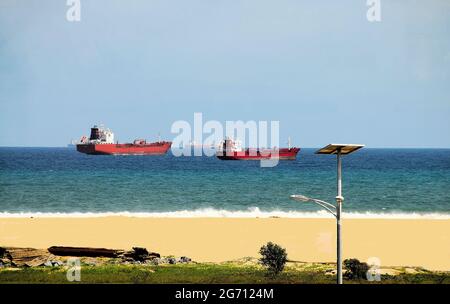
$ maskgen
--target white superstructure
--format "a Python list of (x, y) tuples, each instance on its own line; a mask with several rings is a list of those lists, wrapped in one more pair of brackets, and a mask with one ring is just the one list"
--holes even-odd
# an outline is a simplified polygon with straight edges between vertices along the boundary
[(96, 126), (98, 125), (94, 125), (91, 129), (91, 134), (89, 138), (85, 136), (83, 136), (80, 140), (81, 143), (88, 144), (86, 143), (95, 144), (113, 144), (114, 142), (114, 133), (108, 128), (106, 128), (102, 125)]

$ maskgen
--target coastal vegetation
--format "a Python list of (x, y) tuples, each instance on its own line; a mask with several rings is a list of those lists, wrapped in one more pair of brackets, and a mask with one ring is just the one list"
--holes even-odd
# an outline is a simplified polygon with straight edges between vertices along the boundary
[[(284, 271), (275, 276), (267, 276), (267, 269), (259, 264), (258, 260), (251, 258), (247, 258), (236, 261), (223, 263), (197, 263), (150, 265), (145, 264), (137, 265), (125, 265), (118, 263), (113, 259), (106, 260), (97, 265), (81, 262), (81, 274), (79, 282), (69, 282), (66, 276), (68, 268), (64, 266), (49, 267), (7, 268), (0, 268), (0, 283), (69, 283), (73, 284), (94, 283), (184, 283), (249, 283), (314, 284), (335, 284), (335, 264), (329, 263), (317, 263), (287, 262)], [(390, 267), (382, 270), (381, 281), (370, 282), (363, 278), (345, 279), (344, 284), (418, 284), (423, 283), (450, 284), (450, 272), (434, 272), (419, 268)]]
[(361, 262), (357, 259), (347, 259), (343, 261), (343, 265), (345, 269), (344, 277), (348, 279), (362, 279), (366, 277), (366, 274), (369, 269), (369, 267), (367, 263)]
[[(0, 284), (5, 283), (127, 283), (233, 283), (242, 284), (249, 283), (260, 284), (271, 283), (290, 284), (309, 283), (322, 284), (333, 284), (336, 280), (336, 263), (314, 263), (288, 260), (286, 250), (275, 243), (270, 242), (260, 248), (261, 259), (249, 257), (222, 263), (198, 263), (187, 257), (164, 256), (141, 247), (134, 247), (130, 250), (82, 247), (69, 247), (53, 246), (47, 249), (42, 249), (11, 247), (0, 247)], [(450, 284), (450, 272), (435, 272), (416, 267), (384, 267), (379, 269), (377, 280), (368, 280), (366, 276), (369, 265), (356, 259), (346, 259), (344, 263), (346, 284), (357, 283), (365, 284), (414, 283), (421, 283)]]
[(281, 272), (282, 272), (284, 268), (287, 261), (287, 254), (285, 249), (278, 245), (271, 242), (269, 242), (261, 247), (259, 253), (261, 254), (260, 263), (267, 268), (268, 274), (273, 277), (277, 276)]

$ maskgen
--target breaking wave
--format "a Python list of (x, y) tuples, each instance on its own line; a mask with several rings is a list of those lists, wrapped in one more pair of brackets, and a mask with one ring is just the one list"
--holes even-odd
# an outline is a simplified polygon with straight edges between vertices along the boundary
[[(192, 210), (185, 210), (161, 212), (131, 212), (127, 211), (115, 212), (71, 212), (67, 213), (63, 212), (0, 212), (0, 218), (80, 218), (119, 217), (156, 218), (332, 218), (332, 215), (323, 210), (313, 212), (289, 211), (274, 210), (270, 211), (262, 211), (257, 207), (253, 207), (246, 210), (231, 210), (207, 208)], [(394, 212), (390, 213), (376, 212), (343, 212), (343, 218), (366, 219), (439, 219), (446, 220), (450, 219), (450, 213), (430, 213), (408, 212)]]

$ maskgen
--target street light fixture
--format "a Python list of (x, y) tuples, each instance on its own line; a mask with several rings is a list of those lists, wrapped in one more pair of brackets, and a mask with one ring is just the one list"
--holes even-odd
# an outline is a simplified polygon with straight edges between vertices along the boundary
[(342, 170), (341, 155), (346, 155), (356, 151), (365, 146), (360, 144), (330, 144), (320, 149), (315, 154), (337, 154), (337, 188), (336, 205), (331, 204), (321, 200), (307, 197), (303, 195), (291, 195), (291, 199), (303, 202), (312, 202), (318, 204), (332, 214), (333, 214), (337, 221), (337, 283), (342, 285), (342, 250), (341, 227), (341, 223), (342, 203), (344, 199), (342, 195)]
[(329, 212), (335, 217), (337, 217), (336, 210), (336, 206), (327, 202), (320, 200), (311, 198), (301, 195), (291, 195), (290, 197), (291, 199), (303, 202), (312, 202), (317, 204), (318, 205), (319, 205), (325, 209)]

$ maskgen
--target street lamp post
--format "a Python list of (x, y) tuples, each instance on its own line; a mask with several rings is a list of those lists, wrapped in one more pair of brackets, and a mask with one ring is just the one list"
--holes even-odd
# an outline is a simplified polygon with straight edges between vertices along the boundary
[(342, 193), (342, 177), (341, 148), (338, 148), (337, 153), (337, 185), (336, 208), (337, 230), (337, 283), (342, 285), (342, 250), (341, 229), (341, 215), (343, 198)]
[(349, 154), (365, 146), (364, 145), (356, 144), (330, 144), (325, 147), (316, 151), (316, 154), (337, 154), (337, 188), (336, 205), (333, 205), (324, 201), (307, 197), (302, 195), (291, 195), (291, 198), (298, 201), (307, 202), (312, 202), (317, 204), (324, 208), (332, 214), (333, 214), (336, 219), (337, 227), (337, 284), (342, 284), (342, 247), (341, 224), (342, 205), (344, 198), (342, 195), (342, 165), (341, 156)]

